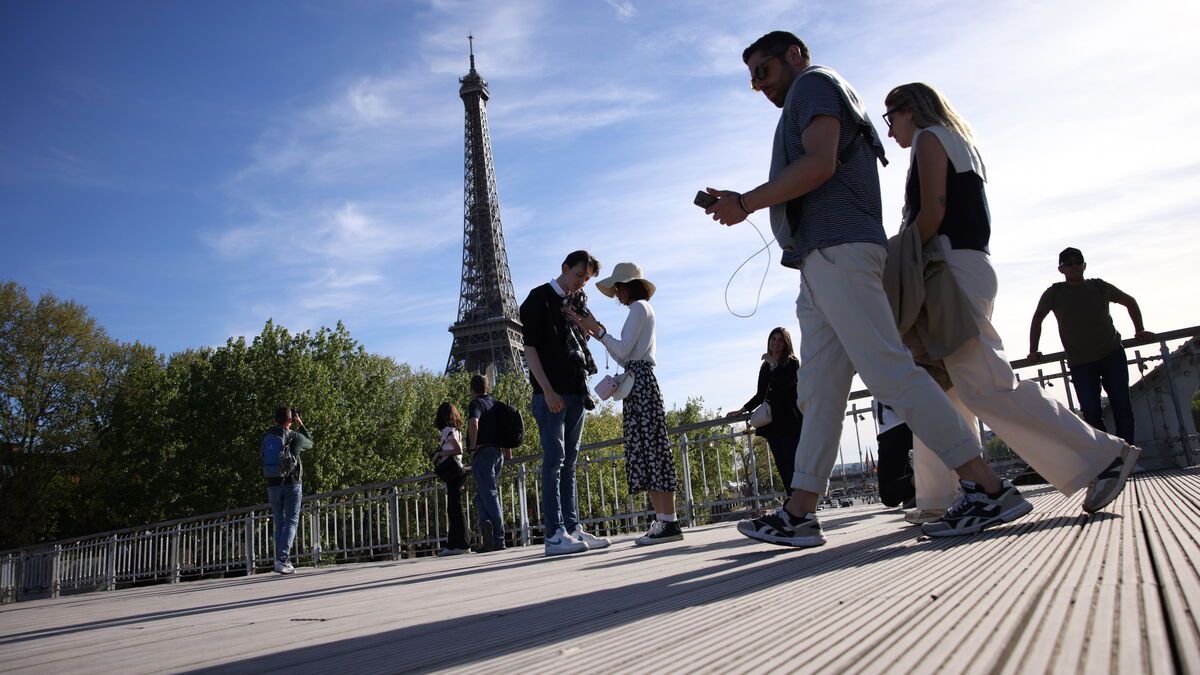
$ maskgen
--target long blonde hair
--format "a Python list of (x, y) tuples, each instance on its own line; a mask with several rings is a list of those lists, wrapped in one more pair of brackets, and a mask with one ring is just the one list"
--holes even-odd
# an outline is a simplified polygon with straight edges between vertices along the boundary
[(906, 111), (912, 113), (914, 124), (921, 129), (937, 124), (951, 130), (962, 138), (969, 147), (975, 145), (972, 131), (968, 123), (956, 112), (947, 99), (930, 85), (918, 82), (901, 85), (892, 89), (885, 98), (885, 104), (889, 110)]

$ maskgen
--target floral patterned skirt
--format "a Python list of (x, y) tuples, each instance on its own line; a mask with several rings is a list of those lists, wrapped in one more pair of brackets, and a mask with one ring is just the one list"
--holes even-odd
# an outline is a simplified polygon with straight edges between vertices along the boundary
[(623, 433), (625, 438), (626, 472), (630, 491), (653, 491), (672, 492), (677, 489), (677, 482), (673, 450), (667, 431), (663, 398), (651, 364), (646, 361), (632, 361), (626, 364), (626, 371), (634, 375), (634, 384), (631, 392), (623, 401)]

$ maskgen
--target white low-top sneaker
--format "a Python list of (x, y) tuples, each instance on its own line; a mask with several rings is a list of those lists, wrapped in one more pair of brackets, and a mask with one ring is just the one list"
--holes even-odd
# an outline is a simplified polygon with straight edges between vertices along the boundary
[(596, 550), (606, 548), (610, 546), (610, 540), (606, 538), (596, 536), (583, 530), (582, 526), (578, 524), (572, 532), (568, 533), (570, 537), (587, 545), (589, 550)]
[(547, 556), (564, 555), (588, 551), (588, 545), (571, 537), (564, 529), (560, 527), (553, 536), (547, 538), (544, 543), (545, 555)]
[(288, 575), (295, 573), (295, 569), (290, 562), (281, 562), (277, 560), (274, 564), (274, 571), (279, 574)]

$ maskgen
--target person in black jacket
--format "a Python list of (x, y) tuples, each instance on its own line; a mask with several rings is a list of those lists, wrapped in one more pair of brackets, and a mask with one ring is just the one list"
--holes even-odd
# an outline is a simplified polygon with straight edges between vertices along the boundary
[(759, 374), (756, 394), (741, 409), (729, 412), (726, 417), (734, 417), (753, 412), (764, 400), (771, 405), (772, 422), (757, 429), (757, 435), (766, 438), (787, 494), (791, 495), (795, 456), (803, 421), (803, 417), (797, 407), (797, 375), (799, 362), (794, 353), (793, 343), (789, 331), (783, 327), (776, 327), (769, 333), (767, 353), (762, 356), (763, 361)]

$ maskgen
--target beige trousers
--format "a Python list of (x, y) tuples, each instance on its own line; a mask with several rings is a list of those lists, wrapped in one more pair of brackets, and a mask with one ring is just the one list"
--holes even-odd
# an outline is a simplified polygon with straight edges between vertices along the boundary
[(902, 343), (881, 282), (887, 249), (874, 243), (850, 243), (814, 250), (801, 262), (802, 284), (796, 307), (801, 336), (797, 391), (798, 405), (804, 417), (791, 484), (792, 488), (821, 494), (828, 491), (829, 476), (836, 461), (852, 379), (856, 371), (875, 397), (888, 404), (945, 466), (959, 467), (981, 452), (978, 436), (955, 411), (946, 395), (925, 371), (914, 364), (911, 354)]
[[(1036, 382), (1018, 381), (1009, 364), (1001, 338), (990, 321), (998, 286), (997, 278), (987, 255), (980, 251), (960, 249), (951, 251), (945, 241), (952, 273), (971, 303), (981, 333), (943, 361), (954, 385), (953, 391), (965, 406), (964, 417), (976, 415), (1037, 472), (1064, 494), (1071, 495), (1083, 488), (1118, 456), (1125, 445), (1121, 439), (1094, 429), (1064, 405), (1046, 395)], [(957, 477), (918, 436), (914, 438), (914, 476), (918, 508), (949, 508), (957, 488)]]

